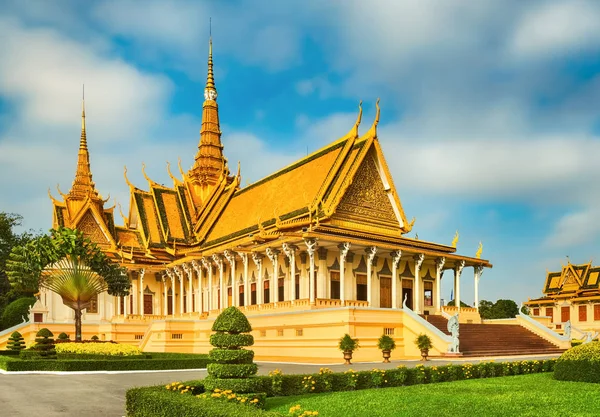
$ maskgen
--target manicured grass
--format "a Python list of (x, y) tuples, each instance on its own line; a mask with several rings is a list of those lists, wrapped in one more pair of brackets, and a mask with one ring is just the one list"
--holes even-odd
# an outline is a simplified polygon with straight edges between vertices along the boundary
[(387, 388), (296, 396), (267, 398), (266, 409), (288, 414), (291, 407), (300, 404), (303, 410), (319, 411), (319, 417), (357, 417), (434, 416), (541, 416), (546, 417), (557, 416), (600, 416), (600, 402), (597, 397), (600, 388), (599, 384), (558, 381), (553, 379), (552, 373), (536, 374), (471, 380), (391, 388)]

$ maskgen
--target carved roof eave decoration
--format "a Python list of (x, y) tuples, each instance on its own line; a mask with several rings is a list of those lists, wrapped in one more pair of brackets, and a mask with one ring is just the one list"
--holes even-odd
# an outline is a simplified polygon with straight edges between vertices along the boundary
[(488, 260), (466, 256), (442, 252), (438, 250), (415, 247), (406, 245), (399, 240), (397, 242), (385, 241), (374, 241), (373, 237), (366, 236), (362, 239), (356, 238), (352, 239), (342, 236), (337, 236), (313, 231), (313, 232), (304, 233), (302, 237), (309, 238), (313, 237), (317, 238), (321, 241), (330, 241), (342, 243), (348, 241), (354, 244), (365, 246), (365, 247), (374, 245), (381, 249), (392, 250), (402, 249), (403, 254), (410, 253), (422, 253), (427, 256), (432, 257), (438, 257), (442, 256), (446, 258), (446, 269), (450, 269), (453, 265), (448, 262), (455, 261), (465, 260), (465, 266), (475, 266), (480, 265), (485, 267), (492, 268), (493, 266)]
[(421, 240), (417, 240), (396, 235), (383, 235), (375, 234), (370, 230), (361, 231), (359, 230), (344, 229), (330, 226), (329, 224), (322, 224), (318, 227), (313, 229), (313, 232), (329, 236), (335, 236), (347, 240), (349, 236), (361, 239), (366, 239), (395, 244), (418, 249), (422, 248), (442, 252), (446, 254), (456, 252), (455, 248), (449, 246)]

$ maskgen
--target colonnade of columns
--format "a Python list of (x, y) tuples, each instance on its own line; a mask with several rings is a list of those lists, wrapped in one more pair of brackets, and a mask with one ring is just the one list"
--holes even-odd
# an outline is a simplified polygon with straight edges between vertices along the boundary
[[(235, 306), (257, 304), (264, 304), (266, 295), (271, 303), (299, 299), (301, 294), (296, 294), (298, 283), (296, 256), (300, 247), (284, 242), (281, 248), (267, 247), (264, 254), (257, 252), (241, 252), (230, 250), (164, 269), (162, 277), (161, 294), (153, 304), (159, 306), (156, 313), (152, 308), (152, 313), (164, 315), (172, 314), (176, 315), (193, 312), (206, 312), (231, 305)], [(460, 260), (455, 262), (451, 268), (444, 268), (447, 263), (444, 256), (435, 258), (435, 272), (434, 308), (437, 313), (441, 310), (441, 280), (446, 269), (452, 269), (454, 273), (454, 283), (455, 305), (460, 308), (460, 278), (466, 261)], [(310, 303), (314, 304), (317, 297), (324, 298), (323, 286), (315, 280), (317, 243), (317, 239), (304, 239), (305, 253), (302, 257), (304, 262), (308, 256), (307, 276), (308, 298)], [(422, 287), (421, 269), (427, 257), (422, 253), (416, 253), (411, 257), (414, 264), (414, 287), (412, 293), (412, 310), (419, 314), (424, 310), (424, 294)], [(138, 272), (138, 281), (134, 285), (137, 298), (133, 307), (133, 311), (129, 311), (129, 303), (126, 298), (121, 312), (121, 302), (116, 302), (118, 315), (138, 314), (144, 317), (144, 278), (146, 270), (142, 268)], [(339, 256), (339, 298), (343, 306), (346, 301), (347, 292), (347, 260), (351, 246), (350, 241), (338, 244)], [(391, 294), (391, 308), (402, 308), (402, 300), (398, 290), (398, 282), (403, 279), (397, 275), (403, 253), (400, 249), (389, 252), (392, 267)], [(375, 245), (365, 248), (367, 305), (373, 306), (374, 261), (379, 250)], [(279, 283), (280, 259), (283, 255), (287, 261), (287, 279), (284, 278), (284, 297), (280, 299)], [(476, 264), (474, 271), (475, 306), (478, 307), (478, 286), (484, 267)], [(254, 281), (250, 282), (249, 265), (250, 257), (255, 265)], [(264, 287), (265, 275), (269, 276), (269, 285), (268, 292)], [(239, 279), (235, 276), (239, 266), (242, 271)], [(251, 297), (251, 284), (255, 289), (255, 297)], [(243, 297), (240, 291), (240, 285), (243, 285)], [(231, 293), (231, 303), (229, 299), (229, 289)], [(219, 276), (216, 283), (214, 277)]]

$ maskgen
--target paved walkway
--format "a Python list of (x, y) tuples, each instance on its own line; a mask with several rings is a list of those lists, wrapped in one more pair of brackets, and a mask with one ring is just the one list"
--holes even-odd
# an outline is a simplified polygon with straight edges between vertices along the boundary
[[(0, 373), (0, 415), (14, 417), (45, 416), (43, 417), (72, 416), (98, 417), (103, 416), (120, 417), (125, 415), (125, 393), (127, 389), (138, 386), (163, 385), (175, 381), (185, 381), (206, 377), (206, 370), (134, 372), (115, 373), (62, 373), (58, 374), (44, 373)], [(412, 368), (421, 361), (393, 361), (389, 364), (378, 363), (356, 363), (350, 366), (340, 365), (317, 365), (259, 362), (259, 374), (266, 374), (270, 371), (279, 368), (286, 374), (297, 374), (318, 372), (320, 367), (327, 367), (336, 372), (352, 369), (356, 370), (385, 369), (394, 368), (401, 364)], [(528, 356), (501, 358), (485, 358), (448, 360), (436, 359), (428, 361), (425, 365), (441, 365), (451, 363), (476, 363), (483, 360), (508, 361), (527, 359), (545, 359), (559, 356)]]

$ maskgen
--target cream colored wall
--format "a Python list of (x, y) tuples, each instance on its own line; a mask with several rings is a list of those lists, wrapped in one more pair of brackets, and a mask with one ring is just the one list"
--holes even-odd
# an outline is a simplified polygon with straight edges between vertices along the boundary
[[(564, 328), (564, 324), (561, 320), (561, 308), (567, 305), (570, 309), (570, 319), (572, 326), (583, 331), (596, 331), (600, 332), (600, 320), (594, 320), (594, 305), (597, 303), (589, 303), (583, 304), (577, 303), (573, 304), (568, 300), (552, 306), (547, 306), (540, 307), (540, 317), (546, 317), (546, 308), (551, 307), (553, 310), (553, 318), (550, 323), (549, 318), (549, 327), (555, 329), (557, 324)], [(582, 305), (586, 307), (587, 316), (587, 320), (583, 321), (579, 321), (579, 306)], [(579, 337), (578, 332), (573, 332), (573, 337), (575, 338)], [(533, 310), (536, 306), (530, 306), (531, 314), (533, 317)]]

